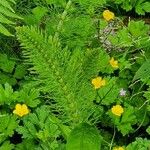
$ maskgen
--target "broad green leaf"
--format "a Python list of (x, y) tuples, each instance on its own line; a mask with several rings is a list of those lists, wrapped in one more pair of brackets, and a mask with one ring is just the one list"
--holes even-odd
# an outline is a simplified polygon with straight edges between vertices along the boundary
[(116, 122), (118, 130), (121, 131), (121, 132), (123, 135), (124, 136), (128, 134), (133, 131), (132, 125), (136, 124), (136, 117), (134, 113), (134, 108), (131, 106), (127, 107), (129, 108), (124, 108), (124, 114), (123, 112), (121, 120), (116, 120), (120, 122)]
[(145, 22), (143, 21), (130, 21), (128, 27), (128, 29), (132, 36), (136, 38), (143, 37), (146, 35), (148, 35), (149, 27), (150, 26), (145, 25)]
[(150, 60), (146, 60), (148, 61), (144, 61), (146, 62), (144, 63), (143, 64), (135, 74), (134, 79), (133, 77), (133, 81), (137, 80), (138, 79), (145, 79), (150, 77)]
[(38, 21), (40, 21), (40, 20), (48, 11), (46, 7), (41, 7), (39, 6), (35, 8), (32, 10), (32, 12)]
[(145, 2), (142, 6), (143, 8), (146, 12), (150, 12), (150, 2)]
[(101, 148), (101, 138), (96, 128), (86, 123), (82, 123), (80, 124), (72, 130), (69, 137), (67, 141), (66, 148), (66, 150), (100, 150)]

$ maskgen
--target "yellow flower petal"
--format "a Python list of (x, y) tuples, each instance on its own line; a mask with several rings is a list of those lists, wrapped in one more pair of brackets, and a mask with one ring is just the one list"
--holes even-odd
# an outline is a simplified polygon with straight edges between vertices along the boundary
[(16, 104), (15, 109), (13, 112), (15, 114), (21, 117), (29, 113), (29, 109), (28, 108), (25, 104), (21, 105), (22, 104)]
[(126, 150), (122, 147), (114, 147), (113, 150)]
[(118, 61), (116, 60), (114, 60), (113, 56), (109, 62), (112, 67), (116, 69), (119, 68)]
[(102, 77), (97, 77), (93, 79), (92, 78), (92, 83), (95, 89), (97, 89), (101, 87), (106, 85), (106, 83), (105, 79), (102, 79)]
[(29, 111), (28, 107), (24, 104), (22, 106), (22, 113), (25, 115), (29, 113)]
[(117, 106), (113, 106), (111, 109), (112, 113), (117, 116), (121, 116), (124, 111), (123, 107), (120, 105), (115, 105)]
[(17, 110), (21, 109), (22, 105), (20, 104), (16, 104), (15, 109)]
[(116, 147), (114, 148), (112, 149), (114, 150), (118, 150), (118, 148)]
[(119, 147), (118, 150), (124, 150), (124, 148), (123, 147)]
[(114, 13), (108, 10), (106, 10), (103, 12), (103, 16), (106, 21), (108, 21), (113, 20), (115, 16)]

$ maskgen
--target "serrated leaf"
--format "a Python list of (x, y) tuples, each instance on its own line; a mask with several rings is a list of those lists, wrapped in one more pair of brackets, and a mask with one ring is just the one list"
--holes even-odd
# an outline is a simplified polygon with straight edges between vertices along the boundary
[(9, 74), (8, 73), (4, 73), (0, 72), (0, 84), (10, 83), (8, 84), (12, 85), (15, 85), (17, 82), (18, 81)]
[(96, 128), (86, 123), (83, 123), (79, 125), (72, 130), (69, 137), (68, 138), (66, 146), (66, 150), (100, 150), (101, 144), (101, 138)]
[(146, 12), (150, 12), (150, 2), (145, 2), (145, 4), (144, 2), (142, 6), (145, 11)]
[(124, 135), (123, 136), (128, 134), (129, 133), (133, 131), (132, 125), (136, 124), (136, 116), (134, 114), (134, 108), (131, 106), (129, 106), (129, 107), (125, 109), (121, 119), (122, 120), (117, 123), (118, 124), (117, 127), (119, 131), (122, 131), (120, 132)]
[(143, 21), (130, 21), (128, 27), (129, 32), (133, 35), (132, 36), (136, 38), (143, 37), (146, 35), (148, 35), (149, 27), (150, 26), (145, 25), (145, 22)]
[(14, 149), (14, 145), (9, 142), (10, 141), (6, 141), (0, 146), (0, 150), (13, 150)]
[(15, 67), (15, 72), (13, 76), (18, 79), (20, 79), (24, 77), (26, 73), (26, 66), (22, 64), (18, 64), (16, 68)]
[(150, 140), (146, 139), (147, 138), (144, 139), (140, 138), (136, 138), (136, 140), (128, 145), (126, 148), (126, 150), (149, 150), (150, 146)]
[(35, 107), (40, 103), (39, 96), (39, 91), (33, 88), (31, 89), (27, 88), (23, 88), (19, 93), (18, 100), (24, 102), (29, 106), (31, 107)]
[(15, 61), (9, 60), (6, 54), (0, 54), (0, 67), (3, 71), (8, 73), (12, 73), (13, 70), (15, 65)]

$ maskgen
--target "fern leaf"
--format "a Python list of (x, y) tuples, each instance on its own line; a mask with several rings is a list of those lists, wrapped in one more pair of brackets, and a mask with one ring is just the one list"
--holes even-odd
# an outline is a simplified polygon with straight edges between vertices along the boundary
[(15, 13), (13, 9), (11, 7), (9, 3), (5, 0), (1, 1), (0, 5), (1, 3), (1, 5)]
[(4, 25), (4, 24), (9, 25), (13, 25), (15, 24), (12, 19), (22, 19), (22, 18), (15, 14), (15, 12), (11, 6), (11, 3), (15, 4), (15, 1), (13, 0), (1, 0), (0, 3), (0, 33), (1, 33), (7, 36), (12, 36), (12, 35), (7, 29)]
[(51, 36), (47, 38), (47, 36), (41, 33), (37, 28), (33, 27), (29, 28), (30, 27), (20, 27), (16, 29), (19, 41), (21, 42), (21, 46), (24, 48), (23, 52), (24, 56), (28, 62), (33, 64), (33, 66), (30, 70), (34, 73), (38, 74), (39, 77), (38, 82), (40, 82), (42, 86), (42, 90), (44, 90), (51, 93), (51, 99), (57, 101), (53, 108), (62, 113), (62, 117), (66, 117), (74, 123), (81, 122), (87, 120), (87, 116), (91, 115), (95, 109), (93, 109), (94, 105), (93, 104), (93, 100), (95, 96), (95, 91), (92, 87), (90, 81), (89, 83), (89, 78), (85, 77), (84, 65), (83, 64), (84, 57), (84, 53), (81, 53), (80, 49), (75, 49), (72, 53), (66, 48), (61, 50), (60, 43), (51, 37)]
[(5, 17), (1, 14), (0, 15), (0, 22), (6, 24), (15, 24), (15, 23)]
[(0, 33), (1, 33), (7, 36), (12, 36), (12, 35), (1, 23), (0, 26)]

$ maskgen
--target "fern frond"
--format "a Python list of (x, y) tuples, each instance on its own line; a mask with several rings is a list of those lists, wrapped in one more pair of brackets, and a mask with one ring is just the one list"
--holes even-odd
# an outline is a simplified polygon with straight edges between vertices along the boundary
[(8, 26), (16, 24), (11, 20), (16, 18), (19, 19), (20, 19), (22, 18), (15, 14), (15, 13), (12, 7), (11, 8), (11, 3), (14, 3), (15, 5), (15, 1), (13, 0), (1, 0), (0, 3), (0, 33), (1, 33), (7, 36), (12, 36), (12, 35), (5, 26), (6, 25), (10, 25)]
[(65, 15), (66, 17), (67, 10), (71, 3), (71, 1), (68, 1), (66, 8), (58, 25), (56, 33), (54, 37), (48, 36), (36, 27), (20, 27), (16, 28), (18, 38), (23, 48), (23, 54), (25, 58), (27, 63), (32, 63), (33, 68), (30, 68), (30, 71), (38, 76), (37, 81), (40, 85), (40, 89), (45, 92), (48, 92), (52, 101), (51, 106), (55, 112), (56, 109), (59, 117), (63, 118), (64, 121), (70, 124), (74, 125), (83, 121), (89, 121), (89, 118), (92, 118), (92, 122), (95, 122), (100, 115), (99, 113), (102, 112), (94, 105), (93, 101), (95, 98), (96, 92), (91, 83), (91, 78), (92, 78), (98, 75), (99, 69), (104, 63), (102, 57), (106, 57), (106, 61), (108, 56), (103, 54), (105, 53), (101, 53), (101, 49), (90, 50), (90, 54), (86, 52), (88, 51), (77, 48), (71, 51), (66, 47), (62, 49), (59, 37), (59, 33), (61, 29), (63, 22)]
[(67, 48), (61, 50), (60, 43), (56, 45), (56, 41), (52, 37), (48, 37), (41, 33), (37, 28), (33, 27), (29, 28), (30, 27), (18, 27), (17, 32), (18, 38), (24, 48), (23, 53), (28, 62), (32, 62), (33, 66), (31, 70), (39, 75), (39, 80), (42, 85), (46, 91), (50, 93), (52, 99), (54, 99), (57, 103), (53, 105), (58, 110), (64, 111), (62, 117), (66, 117), (74, 123), (81, 122), (94, 113), (93, 108), (95, 108), (93, 101), (95, 97), (95, 91), (91, 85), (90, 78), (86, 76), (86, 67), (84, 70), (84, 63), (83, 63), (85, 55), (78, 49), (74, 50), (72, 54)]

